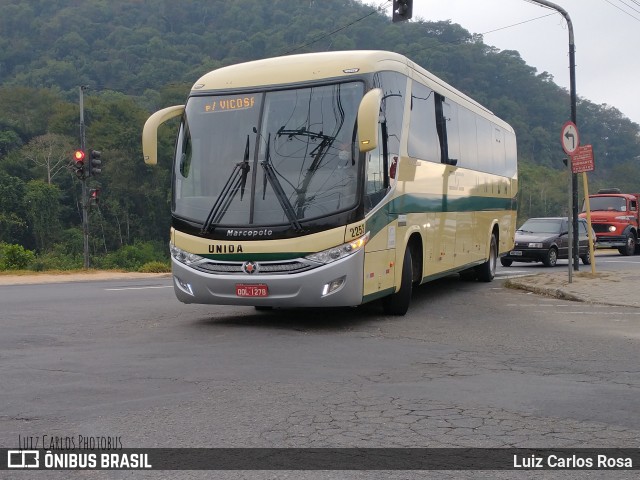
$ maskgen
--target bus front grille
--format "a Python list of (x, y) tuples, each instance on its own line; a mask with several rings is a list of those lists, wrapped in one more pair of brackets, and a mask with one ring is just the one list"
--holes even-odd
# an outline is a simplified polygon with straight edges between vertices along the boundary
[[(255, 266), (255, 272), (251, 274), (252, 276), (259, 275), (265, 275), (290, 274), (297, 273), (312, 269), (320, 265), (298, 259), (290, 261), (258, 262), (253, 262)], [(248, 274), (244, 267), (245, 262), (216, 262), (208, 260), (203, 262), (191, 265), (192, 268), (206, 273), (215, 274)]]

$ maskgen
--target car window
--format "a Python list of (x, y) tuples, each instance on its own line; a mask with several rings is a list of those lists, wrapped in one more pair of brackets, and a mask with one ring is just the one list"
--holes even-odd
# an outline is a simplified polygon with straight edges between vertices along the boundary
[(559, 234), (561, 231), (562, 221), (559, 219), (529, 219), (521, 226), (519, 230), (526, 232), (537, 233), (546, 233)]
[(583, 221), (579, 222), (579, 231), (580, 235), (587, 235), (587, 231), (586, 222), (581, 222)]

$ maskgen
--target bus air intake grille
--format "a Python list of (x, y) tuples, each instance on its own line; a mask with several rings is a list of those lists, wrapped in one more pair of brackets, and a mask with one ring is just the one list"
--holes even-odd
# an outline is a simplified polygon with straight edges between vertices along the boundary
[[(320, 265), (312, 263), (308, 263), (298, 259), (298, 260), (274, 262), (257, 262), (257, 271), (253, 275), (257, 276), (261, 275), (267, 275), (290, 274), (297, 273), (312, 269)], [(220, 262), (209, 261), (191, 265), (195, 269), (206, 273), (215, 274), (246, 274), (243, 270), (243, 262)]]

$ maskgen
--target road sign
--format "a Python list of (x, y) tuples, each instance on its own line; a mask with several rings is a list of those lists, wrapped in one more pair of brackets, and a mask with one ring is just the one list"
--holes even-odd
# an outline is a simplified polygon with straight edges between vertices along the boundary
[(578, 147), (571, 157), (572, 173), (578, 173), (592, 171), (594, 170), (594, 161), (592, 145), (586, 145)]
[(579, 137), (577, 127), (573, 122), (569, 121), (563, 125), (561, 135), (561, 142), (564, 150), (567, 155), (572, 155), (576, 151), (579, 146)]

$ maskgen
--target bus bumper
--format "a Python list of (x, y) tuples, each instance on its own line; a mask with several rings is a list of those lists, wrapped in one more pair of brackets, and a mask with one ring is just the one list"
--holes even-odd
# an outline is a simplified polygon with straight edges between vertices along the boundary
[[(303, 272), (290, 274), (266, 275), (232, 274), (234, 275), (210, 274), (195, 270), (173, 259), (172, 266), (175, 294), (182, 303), (278, 307), (325, 307), (354, 306), (362, 303), (363, 291), (364, 248), (352, 255), (328, 264)], [(236, 290), (237, 285), (267, 285), (268, 297), (242, 297), (237, 295)], [(339, 286), (329, 293), (325, 293), (332, 283)]]

